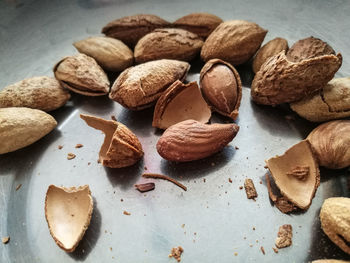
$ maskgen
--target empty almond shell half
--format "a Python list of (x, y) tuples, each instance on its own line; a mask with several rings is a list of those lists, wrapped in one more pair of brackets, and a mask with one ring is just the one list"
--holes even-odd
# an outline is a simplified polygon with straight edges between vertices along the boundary
[(97, 63), (94, 59), (84, 54), (79, 54), (64, 58), (59, 62), (55, 66), (53, 70), (55, 76), (65, 88), (69, 89), (77, 93), (88, 96), (99, 96), (106, 95), (109, 91), (110, 83), (105, 73), (101, 67)]
[(96, 129), (100, 130), (105, 134), (105, 138), (100, 150), (99, 155), (99, 161), (105, 166), (112, 168), (120, 168), (130, 166), (134, 164), (141, 159), (144, 153), (143, 152), (141, 144), (135, 134), (124, 125), (122, 123), (112, 120), (107, 120), (94, 116), (81, 114), (80, 117), (90, 126)]
[(161, 129), (165, 129), (172, 125), (185, 120), (192, 119), (198, 121), (202, 123), (207, 123), (209, 120), (211, 115), (211, 111), (207, 104), (203, 98), (196, 82), (191, 82), (187, 84), (183, 84), (181, 81), (177, 80), (164, 92), (157, 102), (155, 107), (152, 125), (153, 126)]
[(58, 187), (54, 185), (50, 185), (46, 193), (45, 206), (45, 215), (51, 235), (58, 246), (67, 252), (73, 252), (76, 248), (83, 237), (90, 223), (93, 210), (93, 201), (90, 190), (88, 185), (77, 187)]
[[(313, 198), (320, 183), (320, 178), (318, 166), (316, 159), (312, 151), (311, 145), (308, 140), (303, 140), (290, 148), (281, 156), (273, 157), (266, 161), (267, 166), (270, 171), (275, 183), (283, 197), (287, 201), (293, 205), (303, 210), (307, 210), (311, 204)], [(290, 211), (283, 211), (279, 209), (283, 212), (292, 212)], [(275, 202), (276, 200), (271, 200)]]

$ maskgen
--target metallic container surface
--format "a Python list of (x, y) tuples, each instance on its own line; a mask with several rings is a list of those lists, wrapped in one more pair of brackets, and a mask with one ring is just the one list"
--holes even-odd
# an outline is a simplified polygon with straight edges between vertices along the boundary
[[(244, 84), (242, 101), (238, 123), (240, 130), (236, 138), (221, 152), (203, 160), (189, 163), (178, 164), (165, 161), (157, 154), (155, 146), (161, 132), (151, 127), (153, 108), (134, 113), (125, 109), (105, 96), (96, 98), (74, 95), (66, 106), (51, 113), (58, 122), (58, 127), (38, 142), (21, 150), (0, 156), (0, 237), (11, 236), (9, 244), (0, 244), (0, 262), (72, 262), (76, 261), (95, 262), (176, 262), (168, 258), (171, 248), (180, 245), (184, 248), (181, 262), (306, 262), (320, 258), (350, 259), (328, 239), (320, 228), (319, 212), (324, 199), (333, 196), (348, 196), (349, 169), (334, 171), (321, 169), (321, 184), (308, 211), (290, 215), (283, 214), (269, 201), (265, 179), (264, 159), (280, 154), (305, 137), (316, 125), (303, 120), (284, 107), (260, 107), (250, 101), (250, 84), (253, 76), (249, 65), (237, 67)], [(136, 13), (152, 13), (171, 21), (191, 12), (208, 12), (216, 14), (225, 20), (242, 19), (253, 21), (269, 30), (264, 42), (277, 37), (284, 37), (292, 44), (297, 40), (311, 35), (325, 40), (338, 52), (343, 54), (344, 62), (336, 77), (345, 77), (350, 75), (349, 27), (350, 1), (344, 1), (182, 1), (111, 1), (107, 0), (75, 1), (8, 1), (0, 1), (0, 88), (25, 78), (40, 75), (52, 75), (52, 66), (63, 57), (77, 52), (71, 44), (75, 41), (99, 34), (102, 27), (111, 20)], [(69, 186), (89, 184), (94, 198), (94, 211), (90, 226), (75, 253), (66, 253), (57, 247), (49, 233), (44, 213), (45, 192), (50, 184)], [(99, 148), (103, 139), (102, 133), (89, 127), (78, 117), (80, 113), (92, 114), (109, 119), (113, 114), (140, 138), (145, 154), (143, 160), (130, 168), (112, 169), (102, 167), (97, 161)], [(272, 250), (278, 229), (281, 224), (291, 224), (293, 228), (293, 245), (276, 253)], [(187, 192), (166, 181), (146, 179), (140, 177), (146, 167), (148, 172), (166, 174), (177, 179), (188, 187)], [(239, 189), (245, 178), (252, 178), (259, 194), (256, 201), (248, 200), (244, 191)], [(134, 183), (153, 181), (157, 184), (155, 190), (147, 193), (140, 193), (134, 189)], [(195, 61), (187, 80), (197, 80), (203, 63)], [(224, 122), (224, 119), (214, 113), (212, 122)], [(66, 158), (69, 151), (77, 155), (72, 161)], [(76, 150), (76, 143), (80, 143), (85, 146)], [(130, 212), (130, 217), (123, 214), (124, 210)], [(15, 190), (19, 183), (23, 185), (19, 190)], [(262, 246), (266, 250), (264, 256), (261, 251)]]

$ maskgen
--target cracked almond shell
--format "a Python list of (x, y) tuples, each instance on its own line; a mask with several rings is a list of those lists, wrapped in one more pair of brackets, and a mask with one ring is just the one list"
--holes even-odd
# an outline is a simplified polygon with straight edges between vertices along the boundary
[(226, 21), (220, 24), (208, 37), (204, 43), (201, 52), (201, 57), (205, 62), (211, 59), (217, 58), (228, 62), (235, 66), (247, 62), (256, 53), (264, 39), (267, 31), (255, 23), (242, 20), (233, 20), (229, 21)]
[[(283, 198), (293, 206), (295, 206), (303, 210), (307, 210), (311, 204), (313, 198), (320, 183), (320, 176), (317, 162), (312, 151), (311, 144), (306, 139), (289, 148), (283, 155), (271, 158), (266, 161), (267, 166), (276, 185), (280, 191)], [(308, 167), (308, 174), (302, 179), (298, 176), (293, 176), (293, 171), (298, 167)], [(283, 211), (279, 209), (283, 212), (290, 212), (294, 209), (290, 211)], [(278, 200), (271, 200), (275, 202)]]
[(242, 96), (242, 85), (241, 80), (239, 74), (234, 67), (230, 64), (226, 62), (219, 59), (212, 59), (205, 64), (201, 70), (200, 75), (200, 82), (201, 90), (205, 99), (213, 110), (223, 115), (232, 118), (234, 121), (238, 116), (238, 109), (239, 109)]
[(330, 240), (345, 252), (350, 255), (350, 230), (350, 198), (342, 197), (333, 197), (325, 200), (322, 206), (320, 211), (320, 215), (321, 227)]
[(0, 154), (11, 152), (25, 147), (35, 142), (43, 137), (50, 132), (56, 127), (57, 123), (55, 119), (50, 115), (43, 111), (35, 109), (20, 107), (11, 107), (9, 108), (0, 108)]
[(350, 261), (339, 260), (333, 259), (320, 259), (322, 260), (317, 260), (310, 262), (313, 263), (350, 263)]
[(162, 129), (166, 129), (170, 126), (182, 121), (186, 120), (191, 119), (198, 121), (202, 123), (207, 123), (209, 120), (211, 115), (211, 111), (207, 104), (203, 98), (196, 82), (191, 82), (187, 84), (183, 84), (181, 81), (177, 80), (166, 90), (158, 100), (154, 112), (152, 126)]
[(126, 108), (133, 110), (139, 110), (150, 107), (154, 105), (163, 92), (173, 83), (177, 80), (184, 80), (190, 67), (190, 65), (186, 62), (175, 60), (170, 60), (164, 59), (162, 60), (150, 61), (127, 69), (121, 73), (112, 86), (109, 98), (119, 103)]
[(163, 29), (157, 29), (141, 38), (135, 47), (134, 52), (135, 59), (136, 63), (143, 63), (149, 61), (161, 59), (175, 59), (183, 61), (190, 61), (194, 59), (200, 51), (203, 44), (202, 39), (197, 35), (188, 31), (182, 29), (170, 28), (165, 28)]
[(141, 144), (135, 134), (124, 125), (122, 123), (112, 120), (107, 120), (93, 116), (81, 114), (80, 116), (89, 126), (102, 131), (105, 135), (104, 141), (99, 153), (99, 161), (105, 166), (112, 168), (120, 168), (130, 166), (134, 164), (141, 159), (144, 153), (143, 152)]
[(258, 104), (273, 105), (297, 101), (302, 99), (306, 96), (311, 94), (321, 89), (332, 79), (342, 63), (342, 58), (341, 54), (336, 55), (325, 55), (303, 60), (295, 63), (288, 60), (283, 50), (282, 52), (272, 57), (265, 62), (255, 76), (252, 83), (251, 92), (252, 99)]
[(90, 37), (79, 41), (73, 44), (80, 53), (83, 53), (95, 59), (98, 64), (103, 68), (110, 71), (119, 72), (133, 65), (133, 53), (128, 46), (127, 46), (120, 40), (108, 37)]
[(316, 93), (309, 96), (299, 101), (290, 104), (291, 109), (297, 113), (300, 116), (310, 121), (315, 122), (320, 122), (343, 118), (350, 117), (350, 77), (345, 78), (337, 78), (333, 79), (325, 86), (321, 90)]
[(25, 79), (8, 86), (0, 91), (0, 108), (13, 107), (24, 107), (42, 110), (45, 111), (51, 111), (61, 107), (69, 100), (70, 96), (69, 92), (61, 86), (59, 82), (55, 78), (42, 76)]
[(93, 210), (93, 201), (90, 190), (88, 185), (76, 187), (58, 187), (54, 185), (50, 185), (46, 193), (45, 206), (45, 215), (51, 235), (58, 246), (67, 252), (73, 252), (76, 248), (83, 237), (90, 223)]
[(318, 160), (319, 165), (322, 166), (333, 169), (341, 169), (350, 166), (350, 120), (337, 120), (322, 124), (314, 129), (307, 137), (311, 144), (315, 154)]
[(55, 66), (53, 70), (55, 75), (56, 79), (59, 80), (62, 86), (75, 92), (83, 95), (90, 96), (100, 96), (108, 94), (110, 84), (106, 74), (94, 59), (84, 54), (79, 54), (64, 58), (59, 62)]

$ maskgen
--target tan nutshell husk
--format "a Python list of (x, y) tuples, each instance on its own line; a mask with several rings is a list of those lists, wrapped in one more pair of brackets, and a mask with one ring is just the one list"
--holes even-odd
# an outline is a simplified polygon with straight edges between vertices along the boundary
[(255, 76), (252, 83), (251, 92), (252, 99), (259, 104), (270, 105), (274, 105), (296, 101), (300, 100), (322, 88), (324, 86), (332, 79), (342, 63), (342, 58), (341, 54), (336, 55), (325, 55), (303, 60), (297, 63), (292, 62), (287, 59), (284, 50), (278, 54), (268, 59), (262, 66)]
[(159, 28), (169, 27), (171, 24), (163, 19), (155, 15), (147, 14), (135, 14), (137, 15), (128, 16), (117, 19), (112, 21), (102, 28), (102, 32), (107, 36), (115, 38), (120, 40), (127, 45), (132, 48), (135, 46), (139, 39), (140, 39), (147, 34), (153, 31), (154, 29)]
[(112, 168), (120, 168), (130, 166), (134, 164), (142, 158), (143, 154), (142, 146), (136, 135), (129, 129), (121, 123), (113, 120), (107, 120), (94, 116), (81, 114), (80, 116), (89, 126), (101, 131), (105, 134), (105, 138), (100, 150), (99, 155), (99, 161), (105, 166)]
[(90, 190), (88, 185), (76, 187), (59, 187), (54, 185), (50, 185), (47, 191), (45, 201), (45, 215), (51, 235), (58, 246), (67, 252), (73, 252), (76, 248), (83, 237), (90, 223), (93, 210), (93, 201)]
[(293, 45), (288, 51), (286, 54), (287, 59), (293, 62), (299, 62), (305, 59), (313, 58), (316, 57), (324, 55), (334, 55), (336, 54), (332, 47), (330, 46), (325, 42), (320, 39), (312, 37), (310, 37), (300, 40), (293, 44)]
[(133, 65), (133, 51), (120, 40), (108, 37), (91, 37), (78, 41), (73, 44), (80, 53), (83, 53), (95, 59), (98, 64), (103, 68), (110, 71), (119, 72)]
[(322, 206), (320, 211), (320, 215), (321, 227), (330, 240), (345, 252), (345, 253), (350, 254), (350, 230), (350, 198), (342, 197), (333, 197), (325, 200)]
[(212, 110), (217, 112), (234, 120), (238, 117), (238, 111), (240, 106), (242, 95), (242, 85), (241, 80), (239, 74), (234, 67), (230, 64), (222, 60), (218, 59), (212, 59), (206, 63), (203, 67), (200, 72), (200, 83), (201, 89), (203, 96), (210, 106), (211, 106)]
[[(289, 148), (283, 155), (271, 158), (266, 161), (267, 166), (270, 171), (273, 178), (283, 197), (289, 202), (303, 210), (307, 210), (311, 204), (313, 198), (320, 183), (320, 176), (317, 161), (312, 151), (311, 144), (306, 139)], [(309, 172), (307, 177), (302, 180), (295, 176), (293, 176), (289, 173), (296, 167), (305, 167), (309, 166)]]
[(321, 260), (317, 260), (310, 262), (313, 263), (350, 263), (350, 261), (339, 260), (333, 259), (319, 259)]
[(161, 95), (171, 84), (177, 80), (184, 80), (190, 67), (190, 65), (186, 62), (174, 60), (165, 60), (159, 60), (147, 62), (127, 69), (121, 73), (112, 86), (109, 98), (119, 103), (125, 107), (132, 110), (140, 110), (151, 106), (155, 104), (157, 100)]
[(204, 39), (208, 37), (209, 36), (211, 32), (213, 32), (218, 25), (223, 22), (223, 20), (217, 16), (212, 14), (207, 13), (203, 12), (205, 13), (192, 13), (182, 17), (173, 22), (172, 26), (186, 30), (187, 30), (199, 36)]
[(157, 29), (141, 38), (135, 47), (134, 52), (135, 59), (136, 63), (143, 63), (149, 61), (161, 59), (175, 59), (183, 61), (190, 61), (194, 59), (199, 53), (203, 43), (202, 39), (197, 35), (188, 31), (181, 29), (167, 28), (162, 29)]
[(345, 78), (334, 78), (325, 86), (319, 91), (299, 101), (290, 104), (291, 109), (297, 113), (300, 116), (310, 121), (315, 122), (320, 122), (350, 117), (350, 77)]
[(308, 136), (307, 138), (310, 142), (317, 158), (320, 166), (322, 166), (333, 169), (341, 169), (350, 166), (350, 120), (337, 120), (322, 124), (314, 129)]
[(222, 23), (210, 34), (204, 43), (201, 52), (201, 57), (205, 62), (211, 59), (217, 58), (228, 62), (235, 66), (246, 62), (256, 53), (264, 39), (267, 31), (255, 23), (242, 20), (230, 20)]
[(45, 111), (51, 111), (57, 109), (61, 107), (70, 99), (70, 95), (68, 91), (61, 86), (59, 82), (55, 78), (43, 76), (39, 76), (22, 80), (6, 87), (0, 91), (0, 108), (13, 107), (24, 107), (42, 110)]
[(103, 70), (97, 63), (94, 59), (84, 54), (78, 54), (68, 57), (64, 58), (59, 62), (55, 66), (53, 70), (56, 78), (64, 87), (73, 91), (80, 94), (88, 96), (100, 96), (108, 94), (110, 85), (109, 81), (106, 74)]
[(204, 124), (194, 120), (186, 120), (171, 126), (167, 129), (165, 131), (158, 141), (156, 147), (159, 154), (165, 159), (170, 161), (183, 162), (198, 160), (209, 156), (223, 149), (235, 137), (239, 130), (239, 126), (235, 124)]
[(11, 152), (25, 147), (37, 141), (53, 130), (57, 124), (56, 120), (50, 115), (45, 112), (40, 110), (22, 107), (11, 107), (9, 108), (0, 108), (0, 154)]
[(165, 129), (172, 125), (185, 120), (192, 119), (198, 121), (202, 123), (207, 123), (209, 120), (211, 115), (211, 111), (207, 104), (203, 98), (196, 82), (191, 82), (187, 84), (183, 84), (181, 81), (177, 80), (166, 90), (158, 100), (155, 107), (153, 118), (152, 126), (162, 129)]
[(253, 72), (256, 73), (260, 70), (262, 64), (264, 64), (267, 59), (279, 53), (284, 50), (286, 53), (288, 50), (288, 43), (286, 39), (282, 38), (276, 38), (272, 40), (271, 40), (265, 44), (265, 45), (260, 48), (254, 58), (252, 65)]

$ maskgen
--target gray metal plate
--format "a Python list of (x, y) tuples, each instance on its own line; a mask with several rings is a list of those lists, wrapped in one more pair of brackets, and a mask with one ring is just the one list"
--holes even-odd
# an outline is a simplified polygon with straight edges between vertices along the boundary
[[(181, 262), (305, 262), (321, 258), (350, 259), (326, 237), (320, 228), (319, 211), (324, 199), (333, 196), (349, 196), (348, 182), (349, 170), (337, 171), (321, 169), (322, 181), (308, 212), (289, 215), (283, 214), (270, 203), (264, 178), (264, 160), (282, 152), (305, 137), (315, 126), (296, 116), (295, 121), (284, 118), (291, 113), (284, 107), (275, 108), (258, 106), (250, 101), (249, 87), (252, 77), (249, 65), (237, 67), (244, 82), (243, 98), (238, 121), (240, 130), (236, 138), (221, 152), (209, 158), (195, 162), (178, 164), (165, 161), (156, 152), (155, 145), (161, 133), (151, 126), (153, 109), (136, 112), (129, 111), (105, 97), (95, 98), (73, 95), (71, 101), (64, 107), (51, 113), (58, 122), (58, 127), (51, 133), (36, 143), (24, 149), (0, 156), (0, 237), (9, 235), (12, 239), (8, 245), (0, 244), (0, 262), (176, 262), (167, 257), (172, 247), (180, 245), (185, 249)], [(99, 33), (101, 28), (112, 19), (136, 13), (153, 13), (172, 21), (190, 12), (207, 11), (218, 15), (224, 19), (244, 19), (256, 22), (269, 30), (265, 42), (278, 36), (288, 39), (290, 44), (297, 40), (311, 35), (324, 39), (337, 51), (343, 53), (344, 63), (336, 77), (348, 76), (350, 71), (349, 53), (350, 2), (346, 1), (170, 1), (152, 0), (148, 1), (66, 1), (10, 1), (0, 2), (0, 82), (2, 87), (33, 75), (52, 75), (51, 68), (61, 57), (75, 53), (72, 42)], [(44, 202), (46, 190), (50, 184), (69, 186), (89, 184), (94, 198), (94, 212), (90, 226), (77, 250), (70, 254), (59, 249), (50, 236), (44, 214)], [(97, 163), (98, 153), (103, 137), (100, 132), (88, 127), (79, 117), (80, 113), (92, 114), (109, 119), (113, 114), (139, 136), (145, 152), (145, 158), (133, 167), (122, 169), (107, 169)], [(156, 190), (143, 194), (133, 189), (135, 183), (152, 180), (140, 178), (145, 166), (148, 172), (167, 174), (179, 180), (188, 187), (187, 193), (169, 182), (156, 180)], [(280, 250), (277, 255), (272, 250), (278, 229), (281, 224), (291, 224), (293, 228), (293, 246)], [(252, 178), (259, 194), (256, 202), (247, 199), (244, 190), (240, 190), (245, 178)], [(197, 80), (202, 63), (198, 61), (193, 64), (188, 80)], [(70, 151), (78, 156), (70, 162), (65, 158)], [(221, 117), (213, 115), (212, 122), (224, 122)], [(83, 144), (84, 148), (74, 149), (77, 143)], [(123, 215), (124, 210), (131, 212), (130, 216)], [(260, 249), (262, 245), (266, 250), (265, 256)], [(14, 191), (20, 183), (21, 189)], [(57, 145), (64, 145), (60, 151)]]

